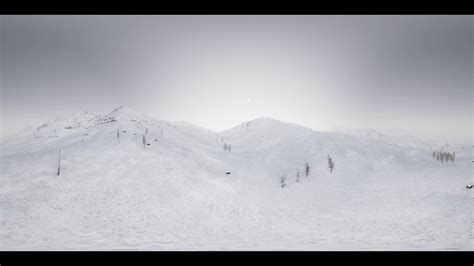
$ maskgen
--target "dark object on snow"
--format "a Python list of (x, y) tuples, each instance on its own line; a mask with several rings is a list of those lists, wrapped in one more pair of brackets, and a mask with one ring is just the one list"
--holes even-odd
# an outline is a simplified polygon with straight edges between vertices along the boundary
[(332, 173), (334, 166), (334, 164), (331, 157), (328, 155), (328, 164), (330, 171), (330, 173)]
[(227, 171), (229, 172), (226, 172), (227, 175), (231, 174), (231, 172)]
[(135, 132), (134, 135), (137, 135)]
[(158, 139), (153, 140), (156, 141), (158, 141)]
[(121, 132), (126, 133), (128, 131), (123, 131)]
[(60, 175), (61, 167), (61, 149), (59, 149), (58, 164), (57, 174), (58, 176)]
[(149, 143), (147, 143), (147, 145), (152, 145)]
[(471, 189), (473, 186), (474, 185), (467, 185), (466, 188)]
[(285, 181), (286, 179), (286, 173), (280, 178), (281, 188), (284, 188), (286, 185)]

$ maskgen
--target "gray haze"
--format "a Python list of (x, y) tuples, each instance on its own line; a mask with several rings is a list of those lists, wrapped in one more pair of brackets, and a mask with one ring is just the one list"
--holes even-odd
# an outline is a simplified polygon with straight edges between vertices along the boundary
[(0, 20), (1, 100), (1, 135), (7, 135), (28, 125), (37, 126), (46, 120), (84, 110), (105, 114), (121, 104), (159, 119), (184, 120), (217, 131), (232, 127), (244, 121), (264, 116), (305, 125), (317, 130), (329, 130), (334, 127), (371, 128), (393, 135), (410, 135), (470, 141), (472, 136), (473, 70), (473, 17), (469, 16), (2, 16)]

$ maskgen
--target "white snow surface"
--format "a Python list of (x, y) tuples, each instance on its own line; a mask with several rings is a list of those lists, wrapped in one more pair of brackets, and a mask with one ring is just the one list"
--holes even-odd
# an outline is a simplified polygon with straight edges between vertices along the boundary
[[(268, 118), (261, 118), (247, 122), (223, 132), (215, 132), (184, 122), (170, 122), (157, 120), (121, 106), (106, 116), (83, 112), (68, 118), (58, 118), (0, 141), (0, 250), (473, 250), (473, 191), (465, 187), (472, 182), (472, 145), (445, 147), (443, 142), (438, 146), (397, 144), (384, 138), (314, 131), (305, 127)], [(456, 152), (456, 162), (442, 163), (432, 158), (432, 149), (441, 148)], [(57, 175), (58, 152), (61, 148), (61, 174)], [(328, 154), (336, 166), (331, 174), (328, 168)], [(309, 176), (305, 176), (305, 162), (310, 166)], [(231, 145), (231, 152), (224, 151), (224, 143)], [(286, 176), (284, 189), (280, 185), (281, 176)], [(142, 141), (145, 134), (148, 145), (143, 146)], [(301, 174), (296, 183), (296, 170)]]

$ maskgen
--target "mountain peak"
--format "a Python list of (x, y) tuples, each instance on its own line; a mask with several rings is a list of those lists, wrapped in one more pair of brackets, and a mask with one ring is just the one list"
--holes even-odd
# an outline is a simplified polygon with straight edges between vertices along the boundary
[(257, 125), (263, 125), (278, 124), (282, 124), (286, 123), (284, 121), (275, 119), (270, 117), (266, 117), (262, 116), (263, 117), (258, 117), (252, 120), (247, 121), (242, 123), (241, 126), (245, 126), (245, 127)]
[(125, 106), (118, 106), (120, 107), (116, 108), (109, 113), (106, 117), (107, 120), (150, 120), (150, 118), (131, 109)]
[(258, 117), (250, 121), (251, 122), (278, 122), (282, 123), (284, 121), (276, 119), (270, 117), (262, 116), (260, 117)]
[(126, 112), (135, 112), (135, 111), (125, 106), (120, 106), (112, 110), (109, 114), (112, 114)]
[(258, 126), (263, 127), (276, 127), (295, 128), (300, 128), (311, 129), (306, 127), (292, 122), (288, 122), (281, 120), (269, 117), (265, 117), (264, 116), (242, 123), (241, 126), (242, 127)]
[(270, 117), (266, 117), (262, 116), (249, 121), (244, 122), (237, 126), (222, 132), (221, 133), (231, 138), (236, 137), (243, 137), (242, 133), (248, 137), (250, 136), (261, 135), (266, 135), (270, 137), (278, 138), (282, 138), (302, 134), (307, 134), (313, 131), (311, 128), (305, 127), (297, 124), (276, 119)]

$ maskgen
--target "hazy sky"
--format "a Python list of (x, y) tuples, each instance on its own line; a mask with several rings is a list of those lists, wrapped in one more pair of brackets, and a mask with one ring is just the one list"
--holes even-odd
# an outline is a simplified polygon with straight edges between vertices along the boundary
[(1, 121), (2, 135), (14, 132), (28, 125), (37, 126), (46, 120), (84, 110), (105, 114), (118, 106), (123, 105), (159, 119), (184, 120), (217, 131), (235, 126), (243, 121), (265, 116), (305, 125), (317, 130), (329, 130), (334, 127), (373, 128), (384, 133), (434, 137), (446, 137), (470, 141), (473, 129), (473, 16), (1, 16), (0, 21)]

